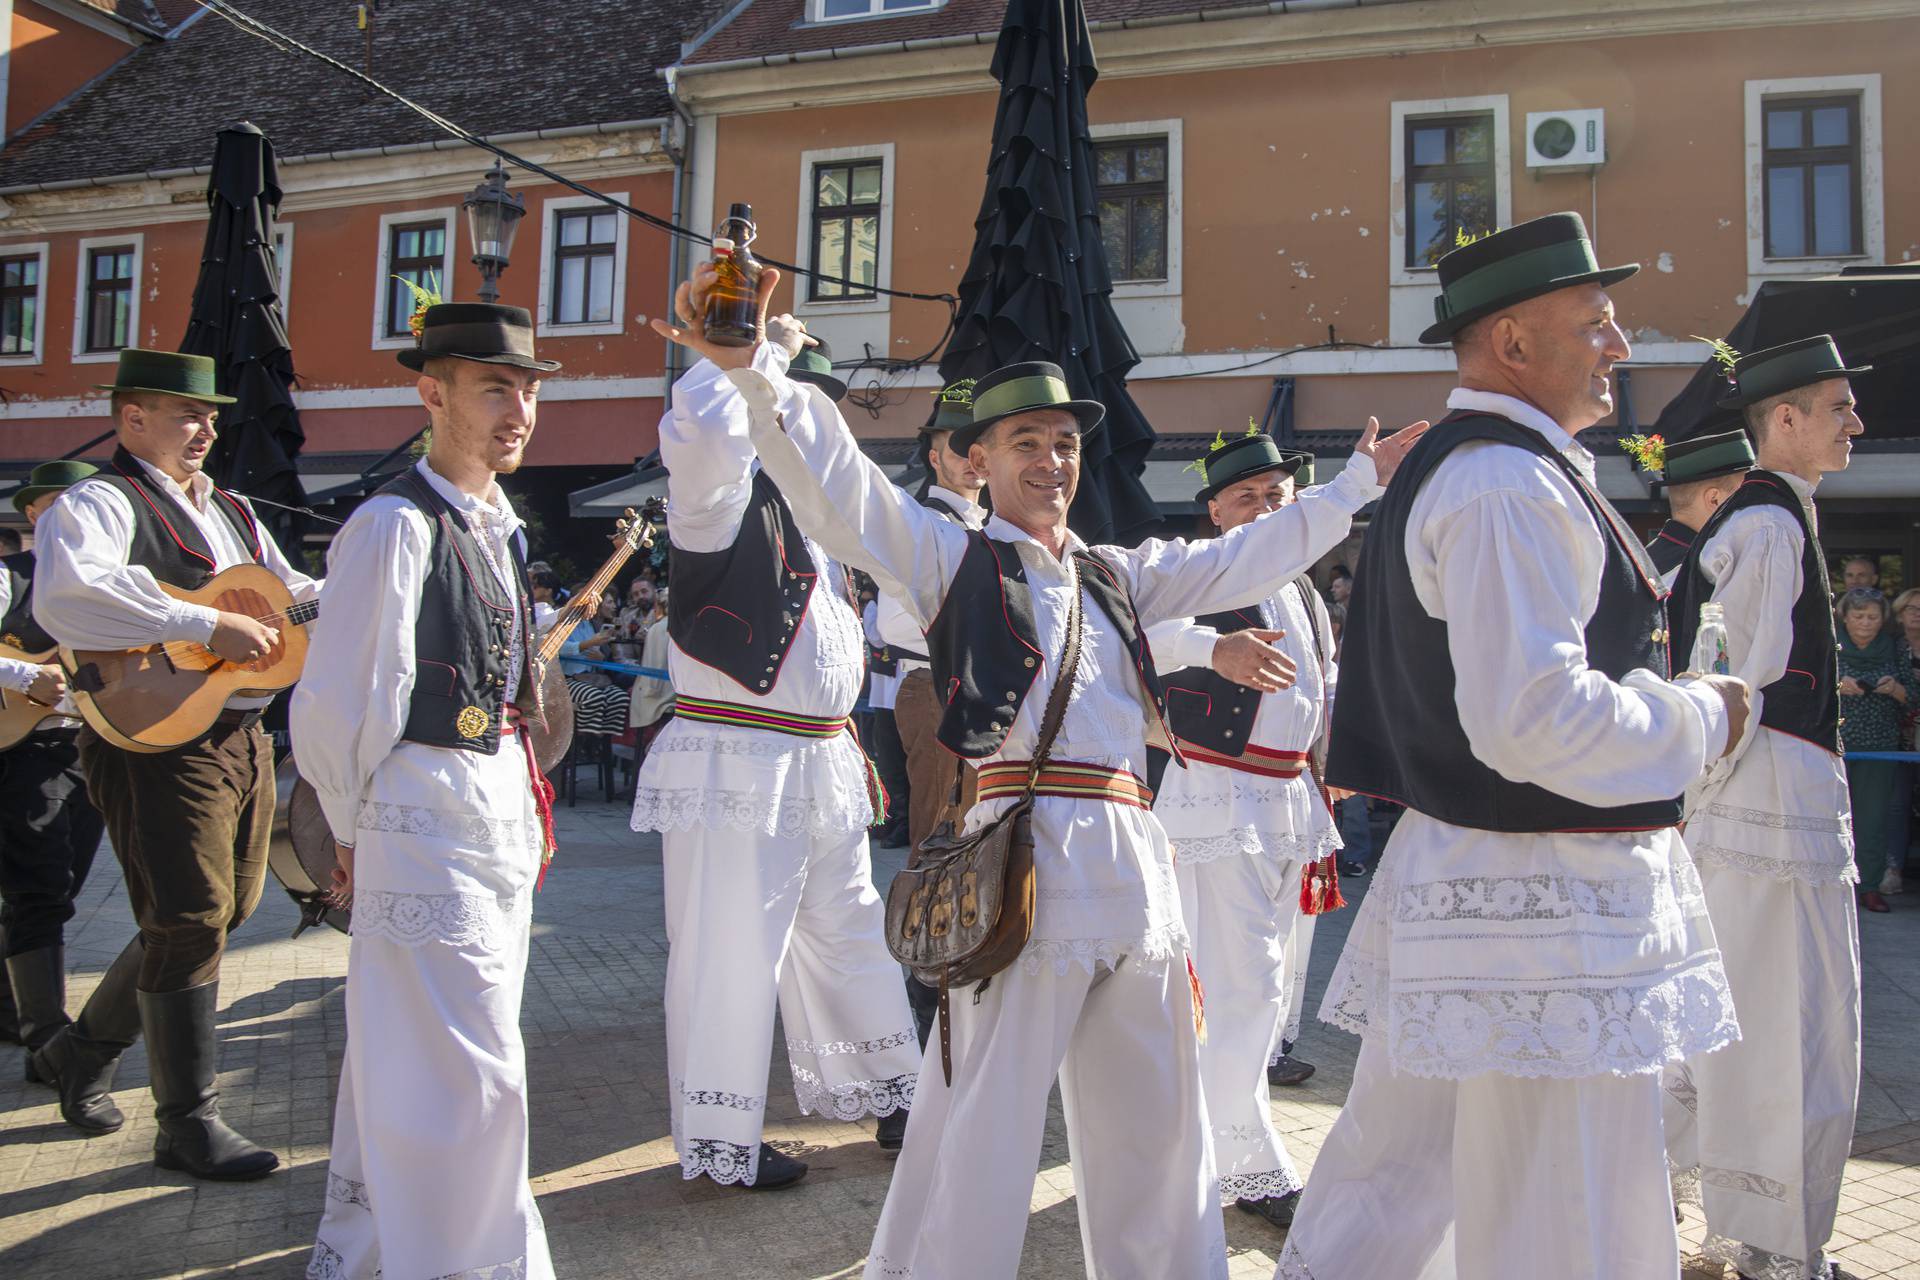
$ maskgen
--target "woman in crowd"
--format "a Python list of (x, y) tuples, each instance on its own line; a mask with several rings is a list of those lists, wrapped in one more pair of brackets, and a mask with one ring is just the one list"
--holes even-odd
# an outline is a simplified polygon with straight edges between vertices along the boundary
[[(1843, 745), (1847, 752), (1887, 752), (1901, 749), (1901, 722), (1920, 687), (1916, 687), (1912, 656), (1903, 637), (1887, 626), (1889, 613), (1885, 597), (1873, 588), (1853, 588), (1844, 593), (1839, 606), (1841, 629), (1839, 661)], [(1890, 908), (1880, 889), (1894, 850), (1899, 765), (1886, 760), (1847, 760), (1847, 766), (1861, 904), (1869, 912), (1887, 912)]]
[[(1885, 878), (1883, 892), (1901, 892), (1904, 863), (1910, 858), (1920, 833), (1920, 766), (1908, 761), (1899, 766), (1894, 848), (1895, 859)], [(1894, 630), (1904, 640), (1916, 686), (1920, 686), (1920, 588), (1908, 588), (1893, 601)], [(1920, 727), (1920, 698), (1909, 700), (1902, 717), (1902, 750), (1916, 752), (1917, 731)]]

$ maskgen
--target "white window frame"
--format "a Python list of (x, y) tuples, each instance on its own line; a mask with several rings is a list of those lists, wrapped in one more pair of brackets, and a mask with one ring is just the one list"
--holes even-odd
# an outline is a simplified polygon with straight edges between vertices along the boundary
[(85, 351), (85, 332), (88, 271), (92, 250), (131, 244), (134, 252), (132, 297), (128, 325), (128, 347), (141, 346), (140, 324), (144, 255), (144, 232), (123, 232), (118, 234), (84, 238), (78, 242), (75, 275), (75, 318), (71, 346), (71, 361), (76, 364), (117, 363), (118, 351), (90, 352)]
[(1165, 136), (1167, 144), (1167, 277), (1161, 280), (1113, 282), (1112, 295), (1114, 299), (1181, 296), (1183, 289), (1183, 121), (1177, 118), (1137, 122), (1093, 124), (1089, 131), (1094, 142), (1109, 138)]
[(1512, 155), (1508, 96), (1503, 94), (1446, 99), (1393, 102), (1391, 112), (1390, 205), (1390, 283), (1397, 286), (1437, 287), (1437, 267), (1407, 267), (1406, 262), (1406, 133), (1408, 124), (1422, 119), (1472, 114), (1492, 114), (1494, 130), (1494, 174), (1496, 185), (1496, 229), (1512, 225)]
[[(802, 151), (800, 158), (800, 186), (797, 210), (796, 264), (804, 270), (812, 270), (815, 167), (819, 164), (858, 160), (880, 159), (882, 163), (879, 240), (876, 259), (876, 284), (879, 290), (891, 289), (891, 262), (893, 245), (895, 144), (884, 143)], [(814, 300), (804, 279), (795, 283), (795, 315), (802, 316), (881, 314), (891, 311), (892, 298), (883, 291), (870, 298), (843, 300)]]
[(931, 13), (945, 7), (946, 0), (927, 0), (914, 8), (889, 12), (877, 9), (878, 0), (868, 0), (869, 11), (859, 14), (836, 16), (826, 16), (824, 12), (824, 0), (807, 0), (805, 12), (805, 25), (831, 25)]
[(283, 238), (281, 244), (275, 247), (276, 264), (278, 272), (276, 287), (283, 313), (290, 312), (291, 267), (293, 255), (295, 226), (291, 223), (282, 222), (275, 224), (274, 235)]
[[(1746, 228), (1749, 296), (1762, 280), (1779, 276), (1833, 273), (1844, 266), (1885, 261), (1884, 162), (1880, 73), (1745, 81), (1745, 117), (1747, 224)], [(1767, 258), (1765, 249), (1764, 136), (1764, 102), (1770, 97), (1858, 94), (1860, 101), (1860, 190), (1863, 251), (1859, 255), (1784, 259)]]
[(50, 242), (42, 241), (0, 246), (0, 256), (9, 258), (34, 256), (38, 258), (35, 321), (32, 355), (0, 355), (0, 367), (36, 366), (44, 363), (46, 317), (49, 294), (49, 271)]
[[(539, 337), (614, 335), (624, 333), (625, 290), (628, 262), (628, 218), (608, 209), (601, 200), (586, 196), (551, 197), (543, 203), (539, 277), (539, 294), (536, 312), (536, 332)], [(559, 213), (584, 208), (595, 208), (615, 214), (614, 270), (611, 320), (602, 322), (556, 323), (550, 317), (554, 253), (557, 249), (556, 230)], [(623, 203), (631, 203), (629, 192), (622, 191), (607, 193)]]
[(399, 350), (415, 345), (413, 337), (405, 333), (395, 337), (386, 336), (387, 318), (385, 311), (390, 283), (391, 228), (397, 224), (425, 223), (440, 220), (445, 225), (443, 268), (439, 278), (442, 297), (450, 298), (455, 249), (457, 241), (457, 206), (386, 213), (380, 219), (378, 233), (376, 288), (373, 304), (372, 350)]

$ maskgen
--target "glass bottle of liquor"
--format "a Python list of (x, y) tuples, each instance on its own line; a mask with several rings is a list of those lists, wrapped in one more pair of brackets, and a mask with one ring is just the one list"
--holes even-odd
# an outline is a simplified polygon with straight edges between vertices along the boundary
[(1724, 604), (1709, 601), (1700, 606), (1700, 618), (1689, 669), (1704, 674), (1729, 674), (1728, 633), (1725, 625)]
[(748, 249), (756, 233), (750, 204), (733, 203), (713, 242), (716, 277), (708, 295), (704, 317), (704, 332), (708, 341), (720, 346), (743, 347), (757, 341), (757, 297), (761, 268)]

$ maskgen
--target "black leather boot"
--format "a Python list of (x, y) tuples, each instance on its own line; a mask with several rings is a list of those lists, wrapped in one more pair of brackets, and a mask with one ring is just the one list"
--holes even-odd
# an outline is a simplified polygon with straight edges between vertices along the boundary
[(56, 946), (6, 957), (5, 969), (17, 1010), (18, 1037), (28, 1050), (23, 1067), (24, 1079), (30, 1083), (43, 1083), (33, 1066), (32, 1052), (41, 1048), (63, 1027), (72, 1022), (65, 1010), (64, 947)]
[(887, 1156), (896, 1156), (902, 1148), (909, 1117), (909, 1108), (901, 1107), (879, 1119), (876, 1132), (876, 1143)]
[(61, 1028), (28, 1058), (29, 1077), (52, 1086), (59, 1092), (61, 1118), (90, 1137), (115, 1132), (124, 1125), (124, 1117), (109, 1094), (119, 1057), (139, 1035), (141, 1027), (136, 996), (137, 977), (145, 954), (141, 940), (137, 935), (114, 961), (75, 1021)]
[[(0, 964), (0, 1043), (21, 1043), (17, 1008), (4, 966)], [(0, 954), (4, 954), (5, 932), (0, 929)]]
[(278, 1155), (255, 1144), (224, 1123), (219, 1114), (216, 1075), (215, 1021), (218, 983), (214, 982), (176, 992), (139, 992), (138, 1001), (146, 1038), (158, 1129), (154, 1151), (155, 1166), (211, 1180), (236, 1181), (262, 1178), (278, 1167)]

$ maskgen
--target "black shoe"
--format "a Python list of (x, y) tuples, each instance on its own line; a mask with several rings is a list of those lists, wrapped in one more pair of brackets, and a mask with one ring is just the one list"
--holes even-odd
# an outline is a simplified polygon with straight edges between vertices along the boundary
[(28, 1077), (58, 1090), (61, 1117), (70, 1125), (91, 1137), (115, 1132), (124, 1125), (124, 1116), (109, 1093), (120, 1056), (141, 1033), (136, 984), (145, 951), (137, 935), (113, 962), (75, 1021), (59, 1030), (28, 1058)]
[(146, 1036), (158, 1134), (155, 1141), (154, 1162), (158, 1168), (183, 1171), (202, 1179), (225, 1181), (253, 1180), (270, 1174), (279, 1164), (278, 1155), (251, 1142), (226, 1124), (219, 1116), (215, 1066), (215, 1019), (218, 983), (213, 982), (181, 991), (137, 994)]
[[(13, 994), (4, 966), (0, 964), (0, 1043), (21, 1043), (18, 1014)], [(0, 929), (0, 954), (4, 954), (5, 932)]]
[(1856, 1275), (1843, 1269), (1837, 1261), (1831, 1261), (1829, 1274), (1830, 1280), (1860, 1280)]
[(902, 1148), (908, 1120), (909, 1111), (905, 1106), (879, 1118), (875, 1140), (881, 1150), (889, 1155), (896, 1155)]
[[(41, 1048), (63, 1027), (71, 1021), (65, 1010), (65, 975), (63, 946), (56, 945), (7, 957), (5, 967), (17, 1012), (18, 1039), (31, 1051)], [(27, 1076), (28, 1082), (37, 1082), (29, 1054)]]
[(1365, 864), (1357, 862), (1343, 862), (1338, 865), (1340, 874), (1350, 877), (1361, 877), (1368, 873), (1368, 869)]
[(1282, 1230), (1288, 1229), (1292, 1224), (1301, 1193), (1296, 1191), (1282, 1196), (1253, 1199), (1239, 1199), (1234, 1203), (1239, 1210), (1260, 1217)]
[(1279, 1060), (1270, 1064), (1267, 1071), (1269, 1086), (1282, 1087), (1297, 1086), (1312, 1077), (1317, 1068), (1312, 1064), (1294, 1058), (1284, 1051)]
[(747, 1186), (749, 1190), (762, 1191), (780, 1189), (795, 1184), (805, 1177), (808, 1171), (807, 1164), (780, 1152), (770, 1144), (763, 1141), (760, 1149), (755, 1181)]

